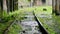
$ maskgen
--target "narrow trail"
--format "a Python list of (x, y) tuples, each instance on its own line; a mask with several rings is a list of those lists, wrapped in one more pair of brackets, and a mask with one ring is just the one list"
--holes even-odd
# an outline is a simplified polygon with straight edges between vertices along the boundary
[(39, 30), (38, 26), (39, 28), (39, 26), (37, 22), (34, 17), (33, 12), (25, 12), (26, 15), (24, 16), (28, 18), (25, 18), (27, 19), (21, 20), (20, 26), (21, 25), (23, 29), (23, 31), (18, 34), (42, 34)]

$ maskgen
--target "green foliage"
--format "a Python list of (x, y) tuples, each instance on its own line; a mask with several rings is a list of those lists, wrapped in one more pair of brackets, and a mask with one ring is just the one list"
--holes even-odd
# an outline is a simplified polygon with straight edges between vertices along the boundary
[[(49, 12), (52, 10), (51, 6), (45, 6), (47, 7), (40, 6), (42, 7), (33, 7), (25, 8), (18, 10), (14, 11), (16, 12), (11, 12), (8, 14), (5, 12), (3, 12), (2, 22), (0, 24), (0, 31), (1, 33), (0, 34), (5, 30), (7, 26), (9, 26), (10, 23), (15, 20), (20, 20), (24, 19), (24, 17), (26, 14), (23, 14), (26, 12), (35, 11), (35, 14), (38, 15), (43, 13), (44, 14), (51, 14), (53, 12)], [(12, 25), (14, 26), (10, 27), (8, 34), (17, 34), (19, 30), (22, 30), (22, 28), (20, 28), (20, 26), (16, 24), (17, 25)], [(43, 11), (43, 8), (46, 8), (47, 10), (48, 11)], [(48, 26), (44, 24), (44, 26), (50, 28)], [(42, 19), (41, 19), (42, 21), (44, 20)], [(39, 17), (38, 19), (40, 19)], [(50, 29), (49, 28), (49, 30), (50, 30)], [(52, 29), (51, 28), (51, 30), (52, 30)], [(17, 32), (17, 30), (18, 30), (18, 31)], [(22, 17), (22, 16), (23, 16), (23, 17)]]
[(32, 0), (27, 0), (30, 2)]
[[(40, 22), (42, 23), (43, 27), (47, 30), (49, 34), (60, 34), (59, 32), (60, 28), (60, 16), (58, 16), (54, 15), (56, 14), (52, 15), (52, 8), (48, 6), (46, 7), (37, 7), (35, 10), (35, 14)], [(48, 11), (43, 11), (43, 8), (46, 8), (47, 10)], [(37, 10), (37, 8), (38, 8), (38, 9)]]
[[(36, 7), (35, 9), (35, 13), (38, 14), (52, 14), (52, 6), (39, 6), (41, 7)], [(47, 11), (42, 10), (45, 8)], [(36, 11), (37, 11), (37, 12), (36, 13)]]
[(51, 25), (53, 25), (53, 23), (49, 24), (47, 23), (49, 23), (53, 20), (52, 19), (50, 15), (52, 14), (52, 7), (50, 6), (43, 6), (39, 7), (36, 7), (35, 11), (34, 11), (37, 18), (38, 18), (39, 22), (41, 22), (43, 27), (47, 30), (49, 34), (55, 34), (55, 30), (53, 29)]
[[(3, 16), (0, 23), (0, 34), (2, 34), (5, 29), (15, 20), (21, 20), (25, 18), (20, 16), (24, 16), (23, 12), (19, 11), (14, 11), (16, 12), (11, 12), (8, 14), (5, 12), (3, 12)], [(15, 31), (16, 27), (18, 31), (19, 27), (21, 29), (18, 25), (13, 25), (14, 27), (12, 27), (13, 31)], [(15, 27), (15, 29), (13, 28)], [(10, 33), (9, 32), (9, 34), (10, 34)]]
[(8, 15), (6, 11), (3, 11), (1, 19), (1, 22), (0, 23), (4, 23), (7, 22), (12, 19), (9, 15), (8, 17), (9, 13)]
[(10, 20), (20, 20), (25, 18), (20, 16), (24, 16), (23, 12), (22, 12), (18, 10), (14, 11), (16, 12), (10, 12), (8, 15), (6, 11), (3, 12), (3, 15), (1, 21), (2, 19), (1, 23), (4, 23), (9, 21)]
[(53, 26), (50, 26), (54, 24), (52, 22), (51, 25), (48, 25), (46, 21), (48, 20), (48, 21), (52, 19), (46, 18), (37, 17), (39, 21), (43, 24), (43, 27), (47, 30), (49, 34), (53, 34), (57, 33), (53, 30), (55, 29), (51, 27)]
[(7, 17), (8, 15), (6, 11), (3, 11), (3, 17)]
[(19, 30), (22, 30), (21, 26), (15, 23), (16, 24), (12, 25), (7, 33), (8, 34), (17, 34), (21, 31)]
[(9, 20), (9, 21), (4, 23), (0, 23), (0, 34), (2, 34), (4, 31), (10, 24), (13, 20)]

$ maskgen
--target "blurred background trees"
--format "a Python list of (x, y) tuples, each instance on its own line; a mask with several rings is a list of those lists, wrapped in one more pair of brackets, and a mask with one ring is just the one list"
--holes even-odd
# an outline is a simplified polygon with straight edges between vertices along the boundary
[(54, 13), (57, 15), (60, 15), (60, 0), (52, 0), (52, 4), (53, 12)]
[(40, 6), (45, 5), (43, 6), (49, 5), (47, 6), (52, 6), (53, 10), (52, 8), (54, 14), (55, 11), (56, 14), (60, 14), (60, 9), (59, 11), (60, 7), (59, 1), (60, 1), (60, 0), (4, 0), (0, 0), (0, 16), (1, 14), (0, 18), (2, 15), (4, 10), (5, 11), (8, 13), (19, 9), (17, 8), (22, 6), (23, 8), (24, 6), (27, 7), (38, 6)]
[(16, 10), (18, 10), (18, 0), (0, 0), (0, 22), (1, 20), (5, 14), (5, 13), (10, 14), (8, 13)]

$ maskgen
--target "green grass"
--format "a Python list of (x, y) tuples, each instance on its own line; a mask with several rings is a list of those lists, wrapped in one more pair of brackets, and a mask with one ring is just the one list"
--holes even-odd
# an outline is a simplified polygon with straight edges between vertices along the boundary
[[(60, 16), (58, 16), (54, 15), (56, 16), (52, 15), (52, 7), (50, 6), (44, 6), (42, 7), (36, 7), (36, 10), (34, 11), (36, 16), (41, 23), (42, 23), (43, 27), (47, 30), (49, 34), (59, 34), (59, 31), (56, 30), (60, 30)], [(43, 8), (46, 8), (47, 10), (48, 11), (43, 11)], [(44, 17), (40, 17), (43, 15), (44, 15)], [(45, 18), (45, 16), (46, 16), (46, 17)], [(52, 24), (49, 24), (50, 23)]]
[[(60, 16), (53, 15), (52, 17), (54, 25), (53, 24), (54, 29), (55, 29), (57, 34), (60, 34), (60, 30), (59, 32), (60, 28)], [(58, 30), (56, 30), (56, 29), (57, 29)]]
[(18, 33), (22, 30), (21, 26), (15, 23), (15, 24), (10, 27), (7, 33), (8, 34), (20, 34)]
[[(55, 25), (58, 25), (57, 26), (57, 30), (58, 28), (60, 31), (60, 25), (59, 27), (60, 23), (60, 16), (56, 16), (52, 15), (52, 6), (40, 6), (36, 7), (37, 6), (33, 7), (28, 7), (30, 8), (26, 7), (28, 8), (23, 8), (17, 11), (21, 11), (22, 13), (26, 12), (30, 12), (34, 11), (36, 16), (37, 16), (38, 20), (42, 22), (40, 23), (42, 23), (44, 28), (47, 30), (49, 34), (56, 34), (60, 33), (54, 30), (56, 30), (55, 26), (56, 27)], [(48, 9), (45, 11), (42, 9), (44, 8)], [(40, 17), (38, 16), (42, 16), (43, 15), (47, 17)], [(49, 22), (52, 24), (47, 24)], [(17, 13), (17, 12), (16, 11), (16, 13)], [(12, 12), (12, 14), (13, 14), (13, 13)], [(50, 18), (50, 16), (51, 16), (51, 17)], [(50, 22), (51, 21), (53, 22)], [(56, 24), (56, 23), (57, 23), (57, 24)]]
[[(41, 6), (41, 7), (36, 7), (36, 10), (34, 11), (37, 18), (38, 18), (39, 22), (41, 22), (44, 28), (48, 31), (49, 34), (55, 34), (55, 32), (54, 29), (51, 28), (51, 27), (49, 27), (49, 25), (47, 25), (46, 21), (52, 20), (49, 18), (49, 15), (51, 15), (52, 14), (52, 7), (51, 6)], [(44, 15), (44, 17), (38, 17)], [(44, 11), (43, 9), (46, 9), (46, 11)], [(44, 18), (46, 16), (46, 18)], [(48, 18), (47, 18), (48, 17)]]
[[(25, 16), (25, 14), (24, 14), (25, 12), (31, 12), (34, 11), (35, 12), (35, 14), (40, 22), (40, 20), (43, 26), (49, 32), (49, 34), (57, 34), (57, 32), (55, 31), (56, 28), (55, 28), (56, 26), (55, 25), (57, 25), (57, 29), (59, 29), (60, 30), (60, 26), (59, 26), (60, 25), (60, 16), (54, 16), (54, 15), (52, 15), (52, 6), (38, 6), (38, 7), (35, 6), (35, 7), (27, 7), (27, 8), (22, 8), (22, 9), (17, 10), (15, 12), (10, 12), (9, 15), (7, 15), (7, 16), (10, 16), (11, 17), (11, 16), (14, 16), (18, 20), (24, 19), (24, 17), (23, 18), (21, 16)], [(13, 25), (14, 27), (12, 27), (10, 28), (9, 32), (8, 32), (9, 34), (17, 34), (17, 33), (15, 33), (16, 32), (14, 28), (14, 27), (16, 28), (17, 25), (15, 25), (15, 26)], [(6, 24), (2, 24), (2, 23), (0, 24), (1, 26), (0, 27), (2, 27), (0, 28), (1, 29), (0, 32), (2, 32), (4, 28), (5, 29), (6, 28)], [(47, 11), (44, 11), (43, 8), (46, 8), (47, 9)], [(47, 17), (38, 17), (43, 15)], [(51, 24), (47, 24), (48, 22), (50, 22)], [(50, 15), (52, 15), (50, 19)], [(52, 20), (52, 22), (49, 21)], [(11, 30), (13, 30), (12, 32)], [(19, 30), (19, 29), (16, 29)], [(6, 16), (6, 15), (5, 15)], [(8, 24), (8, 23), (7, 23)], [(18, 27), (17, 27), (18, 28)], [(59, 33), (59, 32), (58, 33)]]
[(0, 34), (2, 34), (6, 28), (10, 25), (10, 22), (14, 21), (12, 20), (7, 21), (9, 22), (4, 23), (0, 23)]
[[(36, 7), (35, 13), (38, 14), (38, 13), (41, 14), (51, 14), (52, 12), (52, 7), (50, 6), (39, 6), (41, 7)], [(43, 8), (47, 9), (47, 11), (44, 11)]]
[[(48, 20), (50, 22), (49, 20), (52, 20), (48, 18), (43, 18), (37, 17), (39, 21), (43, 24), (43, 26), (47, 31), (49, 34), (55, 34), (54, 28), (50, 27), (54, 25), (54, 23), (52, 23), (49, 25), (47, 24)], [(47, 21), (47, 22), (46, 23), (46, 21)]]
[[(24, 16), (25, 14), (24, 15), (22, 10), (17, 10), (14, 12), (10, 12), (8, 15), (5, 11), (3, 14), (2, 21), (0, 23), (0, 34), (2, 34), (4, 31), (11, 23), (12, 22), (15, 20), (21, 20), (25, 18), (20, 16)], [(18, 27), (16, 24), (15, 28), (17, 26), (18, 29), (19, 25)], [(12, 28), (14, 28), (13, 26)]]
[[(52, 20), (52, 18), (49, 18), (50, 15), (52, 15), (52, 6), (39, 6), (37, 7), (31, 7), (22, 9), (26, 12), (33, 11), (34, 11), (36, 16), (37, 16), (38, 20), (42, 22), (40, 23), (42, 23), (44, 28), (47, 29), (48, 33), (51, 34), (55, 34), (54, 28), (51, 28), (48, 24), (47, 25), (45, 21), (49, 20), (48, 21)], [(42, 15), (43, 15), (44, 15), (48, 17), (48, 18), (44, 18), (38, 17)], [(47, 9), (45, 12), (43, 9), (43, 8)], [(53, 22), (51, 26), (55, 25), (54, 24)]]

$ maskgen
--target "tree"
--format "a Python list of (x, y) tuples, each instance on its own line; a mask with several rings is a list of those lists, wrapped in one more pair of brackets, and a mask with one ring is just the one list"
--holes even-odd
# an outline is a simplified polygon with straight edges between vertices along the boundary
[(3, 9), (3, 0), (0, 0), (0, 7), (2, 11)]
[(53, 13), (57, 14), (55, 15), (60, 15), (60, 0), (52, 0), (53, 4), (52, 2), (53, 6), (52, 4), (53, 9)]
[(6, 1), (7, 3), (7, 12), (9, 12), (12, 11), (10, 12), (14, 11), (18, 9), (18, 0), (8, 0)]
[(0, 20), (2, 18), (3, 8), (3, 0), (0, 0)]
[(42, 3), (45, 3), (46, 1), (47, 0), (42, 0)]
[(13, 0), (13, 11), (18, 10), (18, 0)]
[(7, 11), (7, 9), (6, 0), (3, 0), (3, 10), (6, 11)]

